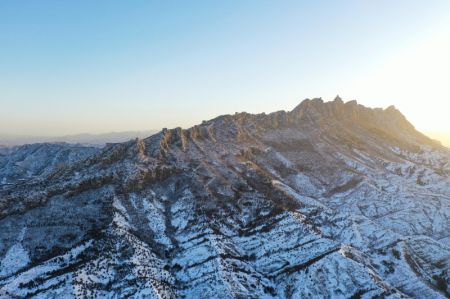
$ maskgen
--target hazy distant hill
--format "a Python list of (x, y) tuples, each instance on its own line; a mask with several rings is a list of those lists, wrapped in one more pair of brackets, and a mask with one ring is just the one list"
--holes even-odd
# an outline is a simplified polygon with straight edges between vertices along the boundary
[(64, 142), (74, 144), (80, 144), (100, 146), (109, 143), (125, 142), (137, 138), (145, 138), (157, 132), (154, 130), (149, 130), (145, 131), (136, 131), (114, 132), (99, 134), (87, 134), (69, 135), (56, 137), (44, 136), (11, 135), (0, 135), (0, 146), (11, 146), (36, 143), (51, 142)]

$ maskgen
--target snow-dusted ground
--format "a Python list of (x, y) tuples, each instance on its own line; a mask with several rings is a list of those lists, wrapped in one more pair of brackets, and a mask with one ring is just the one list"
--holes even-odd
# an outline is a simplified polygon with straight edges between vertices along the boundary
[(450, 152), (420, 134), (394, 108), (370, 110), (352, 102), (345, 104), (338, 99), (330, 104), (319, 100), (305, 101), (292, 111), (261, 115), (239, 114), (232, 116), (222, 116), (187, 130), (165, 130), (146, 139), (107, 146), (100, 150), (87, 150), (82, 156), (79, 149), (68, 155), (64, 167), (39, 168), (45, 161), (50, 161), (54, 151), (40, 149), (34, 155), (25, 147), (1, 159), (0, 182), (0, 297), (71, 298), (440, 298), (449, 297), (450, 270)]

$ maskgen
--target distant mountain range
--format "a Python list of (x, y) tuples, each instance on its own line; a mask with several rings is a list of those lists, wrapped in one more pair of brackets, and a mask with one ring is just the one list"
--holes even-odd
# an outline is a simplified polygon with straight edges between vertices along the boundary
[(0, 151), (0, 298), (343, 298), (450, 298), (450, 150), (419, 132), (395, 107), (372, 109), (336, 98), (333, 102), (324, 102), (320, 99), (305, 100), (292, 110), (263, 114), (240, 113), (220, 116), (188, 129), (165, 129), (149, 137), (108, 145), (102, 148), (67, 144), (39, 144), (18, 146)]
[(38, 143), (58, 143), (62, 142), (74, 144), (81, 144), (95, 146), (102, 146), (108, 143), (114, 143), (123, 142), (137, 138), (145, 138), (157, 132), (156, 130), (149, 130), (145, 131), (136, 131), (114, 132), (99, 134), (83, 134), (60, 136), (56, 137), (48, 136), (17, 135), (12, 135), (0, 134), (0, 146), (9, 147), (18, 145)]

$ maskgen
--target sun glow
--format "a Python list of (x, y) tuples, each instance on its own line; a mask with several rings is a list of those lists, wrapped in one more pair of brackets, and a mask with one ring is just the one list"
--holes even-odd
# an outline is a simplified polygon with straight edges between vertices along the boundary
[(392, 55), (367, 76), (362, 76), (354, 82), (348, 89), (349, 95), (363, 95), (362, 100), (370, 106), (378, 105), (385, 106), (395, 104), (420, 131), (446, 132), (450, 133), (450, 91), (449, 87), (450, 69), (450, 24), (440, 24), (439, 31), (424, 39), (417, 41), (410, 46)]

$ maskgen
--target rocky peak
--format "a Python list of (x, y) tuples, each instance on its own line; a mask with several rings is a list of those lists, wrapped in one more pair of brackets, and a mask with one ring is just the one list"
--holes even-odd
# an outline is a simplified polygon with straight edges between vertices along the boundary
[(417, 131), (411, 123), (406, 118), (395, 106), (391, 106), (385, 109), (375, 108), (369, 108), (360, 104), (355, 100), (344, 102), (338, 95), (332, 102), (325, 102), (320, 98), (304, 100), (289, 113), (290, 123), (303, 124), (308, 122), (313, 125), (321, 126), (350, 127), (355, 127), (352, 130), (356, 127), (360, 127), (365, 129), (376, 130), (384, 133), (397, 139), (419, 144), (423, 143), (435, 146), (438, 144), (421, 133)]
[(337, 95), (334, 100), (335, 103), (339, 104), (343, 104), (344, 103), (342, 99), (339, 95)]

